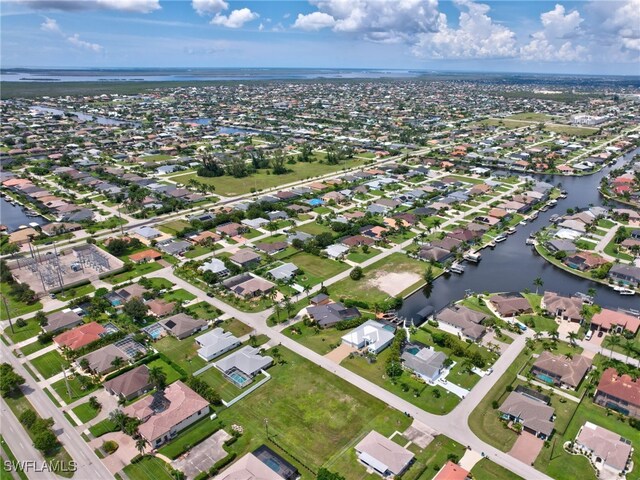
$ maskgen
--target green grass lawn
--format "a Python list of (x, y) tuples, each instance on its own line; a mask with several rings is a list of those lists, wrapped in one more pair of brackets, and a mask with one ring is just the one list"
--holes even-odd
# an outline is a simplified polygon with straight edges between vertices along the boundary
[(41, 333), (42, 331), (40, 326), (38, 322), (33, 318), (25, 320), (26, 324), (22, 327), (18, 326), (14, 317), (13, 322), (13, 332), (10, 326), (4, 329), (4, 334), (11, 339), (14, 343), (18, 343), (33, 337)]
[[(204, 381), (220, 394), (221, 398), (226, 401), (230, 401), (241, 393), (244, 390), (238, 387), (229, 380), (216, 368), (212, 367), (200, 375), (198, 375), (198, 378)], [(262, 375), (258, 375), (254, 381), (260, 381), (263, 377)], [(220, 359), (220, 356), (216, 361)]]
[[(410, 419), (382, 402), (318, 366), (280, 346), (280, 352), (285, 363), (270, 367), (271, 380), (240, 402), (219, 412), (219, 417), (227, 426), (233, 423), (243, 426), (245, 434), (230, 448), (240, 455), (253, 450), (264, 443), (271, 444), (266, 438), (264, 422), (268, 421), (270, 435), (289, 455), (277, 448), (277, 452), (296, 465), (303, 463), (316, 472), (322, 464), (348, 478), (353, 478), (352, 469), (359, 469), (358, 464), (350, 461), (349, 455), (356, 442), (374, 428), (385, 436), (396, 430), (403, 431), (410, 423)], [(306, 470), (300, 469), (304, 476)]]
[(172, 480), (173, 478), (170, 472), (169, 466), (162, 460), (156, 457), (147, 456), (137, 463), (127, 465), (123, 470), (129, 480)]
[(88, 422), (97, 416), (100, 411), (91, 407), (91, 406), (88, 402), (77, 406), (77, 407), (73, 408), (73, 411), (83, 424)]
[(56, 294), (56, 298), (62, 301), (69, 301), (82, 296), (87, 295), (95, 291), (95, 287), (91, 284), (84, 285), (69, 289), (67, 289), (63, 292)]
[(533, 322), (532, 328), (537, 332), (553, 332), (558, 330), (558, 325), (554, 319), (545, 316), (539, 315), (521, 315), (517, 319), (529, 327), (531, 322)]
[(219, 316), (222, 312), (212, 305), (204, 301), (202, 301), (187, 308), (188, 313), (196, 318), (204, 320), (210, 320), (215, 318)]
[(174, 362), (181, 367), (188, 373), (192, 373), (197, 370), (205, 366), (206, 362), (201, 358), (197, 354), (198, 347), (193, 336), (180, 341), (174, 337), (167, 335), (153, 344), (158, 351), (163, 353)]
[(191, 259), (204, 255), (213, 251), (213, 249), (212, 248), (200, 245), (198, 245), (184, 253), (184, 257)]
[[(98, 383), (83, 389), (81, 384), (78, 380), (78, 375), (69, 375), (66, 383), (64, 378), (52, 384), (51, 387), (67, 404), (71, 403), (96, 391), (96, 390), (102, 386)], [(72, 395), (70, 397), (67, 389), (67, 382)]]
[(285, 184), (332, 173), (347, 168), (355, 167), (366, 163), (363, 159), (353, 159), (334, 165), (316, 162), (308, 163), (299, 163), (287, 166), (291, 171), (282, 175), (267, 174), (268, 170), (260, 170), (248, 177), (236, 178), (230, 176), (216, 177), (199, 177), (195, 172), (184, 175), (173, 176), (172, 181), (187, 184), (190, 179), (194, 178), (202, 183), (214, 185), (217, 193), (226, 196), (239, 195), (248, 193), (253, 189), (258, 190), (270, 189)]
[(57, 350), (53, 350), (31, 360), (30, 361), (32, 365), (45, 379), (53, 376), (63, 371), (63, 368), (68, 368), (70, 364)]
[(459, 403), (460, 399), (439, 386), (429, 386), (422, 380), (415, 377), (408, 371), (404, 370), (401, 376), (392, 381), (386, 375), (385, 366), (391, 350), (387, 349), (377, 355), (377, 361), (371, 364), (364, 358), (360, 356), (343, 359), (341, 365), (375, 384), (380, 386), (428, 412), (441, 415), (447, 414)]
[[(417, 280), (395, 296), (404, 296), (424, 283), (422, 276), (427, 267), (426, 263), (412, 259), (401, 253), (394, 253), (363, 269), (364, 276), (360, 280), (354, 281), (349, 277), (329, 286), (330, 295), (336, 300), (343, 298), (349, 298), (363, 300), (372, 305), (386, 300), (391, 296), (381, 289), (376, 283), (383, 279), (385, 275), (391, 272), (414, 273)], [(434, 275), (438, 275), (441, 271), (438, 267), (433, 267)]]
[(167, 233), (171, 235), (175, 235), (180, 232), (186, 228), (190, 228), (191, 227), (190, 223), (184, 220), (173, 220), (162, 224), (157, 227), (161, 232)]
[(114, 432), (118, 430), (117, 425), (107, 418), (103, 420), (90, 427), (89, 430), (92, 435), (97, 438), (107, 433)]
[(348, 254), (347, 259), (353, 262), (357, 263), (361, 263), (379, 254), (380, 250), (373, 248), (369, 247), (367, 253), (363, 253), (362, 247), (358, 247), (355, 251)]
[[(472, 468), (470, 472), (475, 480), (521, 480), (522, 478), (501, 466), (485, 458), (483, 458)], [(579, 475), (574, 478), (581, 478)]]
[(305, 252), (298, 252), (287, 260), (296, 265), (303, 273), (296, 276), (297, 281), (311, 286), (315, 285), (348, 269), (349, 265), (333, 260), (316, 256)]
[(146, 275), (148, 274), (164, 268), (162, 265), (156, 262), (145, 262), (147, 263), (133, 264), (133, 269), (130, 271), (124, 272), (105, 278), (104, 280), (109, 283), (113, 284), (117, 284), (125, 282), (137, 277)]
[(307, 233), (313, 235), (318, 235), (322, 233), (327, 233), (335, 234), (328, 225), (321, 224), (314, 222), (309, 223), (305, 224), (298, 227), (294, 230)]
[(151, 283), (152, 288), (163, 289), (169, 289), (173, 287), (174, 285), (172, 282), (164, 278), (150, 278), (152, 279), (148, 279)]
[(147, 366), (150, 370), (155, 367), (160, 367), (166, 375), (166, 379), (167, 385), (172, 383), (181, 378), (182, 375), (164, 360), (159, 358), (148, 363)]
[(479, 381), (481, 377), (474, 373), (470, 373), (466, 371), (463, 371), (462, 365), (462, 361), (457, 361), (456, 365), (452, 368), (449, 374), (446, 378), (447, 381), (469, 390), (473, 388)]
[(225, 331), (229, 331), (231, 333), (235, 336), (239, 338), (252, 332), (253, 329), (241, 321), (234, 318), (232, 318), (223, 321), (220, 325)]
[(179, 289), (175, 290), (172, 290), (166, 293), (162, 298), (168, 302), (174, 301), (181, 300), (185, 302), (188, 302), (196, 298), (196, 296), (189, 292), (183, 289)]
[(431, 480), (447, 461), (450, 456), (455, 456), (458, 460), (462, 458), (466, 450), (464, 446), (452, 440), (444, 435), (437, 435), (429, 445), (423, 451), (414, 452), (416, 456), (414, 464), (410, 467), (402, 477), (405, 480)]
[(52, 341), (49, 341), (43, 344), (36, 340), (36, 341), (26, 345), (21, 348), (20, 350), (24, 356), (27, 356), (40, 350), (52, 344)]
[[(10, 286), (5, 282), (0, 282), (0, 291), (4, 296), (7, 302), (9, 309), (9, 313), (12, 319), (14, 320), (21, 315), (24, 315), (41, 309), (42, 305), (39, 301), (29, 305), (17, 300), (11, 292)], [(0, 302), (0, 319), (3, 320), (9, 318), (5, 306), (4, 302)]]
[(303, 322), (299, 322), (294, 325), (287, 327), (282, 333), (302, 344), (314, 351), (322, 355), (329, 353), (335, 346), (341, 344), (341, 337), (349, 331), (340, 331), (334, 328), (327, 328), (316, 331), (315, 327), (304, 326)]

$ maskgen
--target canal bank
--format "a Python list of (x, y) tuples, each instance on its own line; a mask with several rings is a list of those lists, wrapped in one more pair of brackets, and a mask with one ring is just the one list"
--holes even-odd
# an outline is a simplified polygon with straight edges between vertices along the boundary
[(16, 230), (21, 226), (29, 226), (30, 223), (35, 223), (41, 226), (49, 223), (47, 219), (39, 215), (35, 216), (27, 215), (27, 210), (25, 207), (12, 203), (7, 199), (3, 197), (0, 197), (0, 224), (5, 225), (10, 233)]
[(628, 153), (613, 166), (607, 167), (595, 174), (587, 176), (573, 177), (546, 175), (532, 175), (536, 179), (560, 186), (569, 193), (566, 199), (558, 199), (557, 206), (539, 214), (537, 219), (518, 226), (515, 234), (510, 235), (495, 248), (482, 250), (482, 260), (478, 263), (466, 262), (463, 275), (445, 274), (436, 279), (430, 289), (422, 289), (406, 297), (398, 314), (409, 320), (418, 320), (418, 312), (429, 305), (436, 311), (464, 297), (467, 291), (480, 293), (485, 292), (519, 291), (536, 289), (533, 282), (536, 277), (542, 278), (544, 284), (541, 290), (550, 290), (567, 296), (579, 292), (585, 293), (591, 288), (597, 289), (596, 302), (604, 306), (631, 308), (637, 308), (638, 299), (631, 296), (622, 296), (615, 292), (611, 288), (591, 280), (578, 277), (549, 263), (530, 246), (525, 244), (527, 237), (547, 224), (554, 213), (564, 213), (568, 208), (583, 207), (591, 205), (601, 205), (604, 199), (597, 190), (601, 179), (613, 168), (618, 168), (640, 152), (639, 148)]

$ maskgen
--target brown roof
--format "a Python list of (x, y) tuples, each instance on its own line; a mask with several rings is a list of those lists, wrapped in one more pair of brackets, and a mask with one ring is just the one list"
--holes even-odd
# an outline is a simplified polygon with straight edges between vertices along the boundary
[(500, 315), (507, 316), (511, 316), (515, 314), (519, 314), (532, 312), (531, 306), (526, 298), (517, 296), (515, 297), (508, 297), (500, 295), (496, 295), (490, 298), (490, 301)]
[(619, 375), (615, 368), (608, 368), (603, 372), (596, 392), (602, 392), (606, 394), (629, 403), (640, 408), (640, 382), (638, 379), (634, 380), (627, 374)]
[(209, 405), (207, 401), (182, 382), (178, 380), (165, 389), (162, 403), (164, 408), (159, 411), (154, 403), (158, 401), (158, 394), (147, 396), (122, 410), (127, 415), (134, 416), (144, 421), (139, 428), (139, 433), (152, 444), (156, 439), (170, 433), (171, 429)]
[(578, 386), (591, 366), (592, 360), (581, 355), (574, 355), (570, 360), (567, 356), (555, 355), (547, 351), (543, 351), (533, 365), (533, 368), (545, 371), (551, 373), (556, 376), (560, 377), (561, 382), (574, 388)]
[(160, 299), (154, 299), (146, 303), (150, 311), (157, 316), (161, 317), (170, 314), (174, 310), (175, 306), (175, 302), (168, 302), (164, 300)]
[(563, 315), (571, 319), (582, 320), (582, 314), (581, 312), (583, 304), (583, 300), (578, 297), (566, 297), (550, 291), (545, 291), (543, 299), (543, 303), (547, 311), (554, 313), (559, 312)]
[(150, 386), (149, 377), (149, 368), (145, 365), (141, 365), (104, 383), (104, 387), (118, 395), (122, 395), (126, 397), (145, 388)]

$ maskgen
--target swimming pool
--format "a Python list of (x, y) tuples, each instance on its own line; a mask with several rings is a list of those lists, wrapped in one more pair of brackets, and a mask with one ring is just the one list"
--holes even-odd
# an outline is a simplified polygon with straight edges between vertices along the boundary
[(151, 337), (151, 338), (155, 340), (161, 337), (164, 330), (164, 329), (160, 324), (156, 323), (142, 329)]
[(270, 469), (277, 473), (281, 472), (280, 471), (280, 466), (278, 462), (271, 458), (265, 458), (264, 462)]
[(315, 198), (308, 201), (308, 204), (312, 206), (318, 206), (324, 204), (324, 202), (323, 200), (318, 198)]
[(410, 348), (406, 348), (406, 351), (411, 354), (413, 355), (417, 355), (419, 353), (420, 349), (419, 347), (408, 347)]
[(247, 383), (249, 383), (250, 379), (241, 373), (237, 371), (233, 371), (235, 372), (232, 372), (228, 375), (231, 380), (236, 384), (241, 387), (242, 387)]
[(394, 327), (391, 325), (384, 325), (383, 328), (384, 329), (391, 332), (395, 332), (395, 327)]
[(543, 374), (537, 374), (537, 378), (547, 383), (551, 384), (555, 383), (554, 382), (553, 378), (547, 375)]

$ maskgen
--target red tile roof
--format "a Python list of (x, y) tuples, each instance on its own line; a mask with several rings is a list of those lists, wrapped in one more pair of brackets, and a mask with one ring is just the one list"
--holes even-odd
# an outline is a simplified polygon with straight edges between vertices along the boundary
[(640, 406), (640, 382), (638, 379), (634, 380), (627, 374), (619, 375), (615, 368), (608, 368), (603, 373), (597, 388), (597, 392), (601, 392), (627, 402), (636, 406)]
[(53, 341), (61, 347), (66, 347), (72, 350), (77, 350), (90, 343), (99, 339), (101, 335), (105, 333), (105, 328), (101, 325), (95, 322), (91, 322), (67, 331), (53, 338)]

